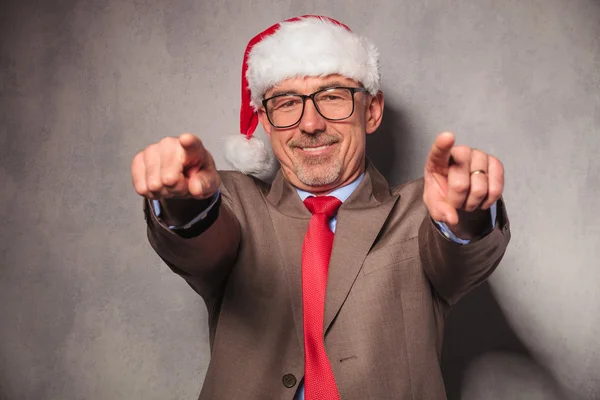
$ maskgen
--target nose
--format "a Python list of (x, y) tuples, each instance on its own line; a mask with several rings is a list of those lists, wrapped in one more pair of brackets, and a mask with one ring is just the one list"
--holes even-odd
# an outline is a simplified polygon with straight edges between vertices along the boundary
[(324, 118), (318, 112), (312, 99), (306, 99), (305, 104), (304, 112), (299, 124), (299, 129), (304, 133), (309, 134), (313, 134), (324, 131), (326, 127), (326, 122)]

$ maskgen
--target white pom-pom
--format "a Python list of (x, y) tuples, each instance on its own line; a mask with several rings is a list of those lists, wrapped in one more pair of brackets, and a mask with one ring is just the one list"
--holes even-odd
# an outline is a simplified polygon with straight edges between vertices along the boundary
[(225, 158), (229, 165), (236, 170), (248, 175), (252, 175), (263, 180), (267, 180), (271, 179), (277, 165), (275, 161), (272, 153), (262, 140), (255, 137), (248, 139), (243, 134), (236, 134), (229, 137), (225, 140)]

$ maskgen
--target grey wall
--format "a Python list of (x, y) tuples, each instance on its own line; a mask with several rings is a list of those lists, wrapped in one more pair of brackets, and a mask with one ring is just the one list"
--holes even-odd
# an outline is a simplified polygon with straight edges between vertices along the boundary
[(456, 1), (428, 0), (349, 3), (341, 0), (319, 1), (166, 1), (152, 0), (42, 1), (4, 1), (0, 18), (0, 399), (194, 399), (199, 391), (209, 356), (204, 306), (182, 280), (168, 272), (146, 243), (141, 204), (130, 183), (129, 166), (134, 153), (164, 136), (189, 131), (198, 133), (215, 155), (218, 165), (224, 168), (221, 145), (224, 135), (237, 132), (240, 64), (248, 38), (283, 18), (306, 13), (323, 13), (338, 18), (379, 44), (387, 105), (384, 128), (370, 140), (370, 155), (393, 183), (420, 176), (426, 152), (438, 131), (455, 130), (460, 142), (487, 150), (503, 159), (507, 172), (506, 200), (512, 221), (513, 241), (502, 265), (487, 285), (482, 286), (457, 307), (450, 319), (443, 367), (451, 399), (600, 399), (600, 200), (600, 2), (590, 0)]

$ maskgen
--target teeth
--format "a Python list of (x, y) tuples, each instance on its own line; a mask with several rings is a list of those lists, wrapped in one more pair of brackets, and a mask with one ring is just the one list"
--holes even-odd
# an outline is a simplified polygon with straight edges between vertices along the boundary
[(315, 151), (322, 150), (328, 147), (328, 145), (324, 145), (324, 146), (309, 148), (301, 148), (305, 151)]

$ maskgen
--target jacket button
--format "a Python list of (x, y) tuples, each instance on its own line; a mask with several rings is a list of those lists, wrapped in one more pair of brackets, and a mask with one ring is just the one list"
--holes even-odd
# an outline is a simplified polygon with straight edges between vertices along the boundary
[(292, 374), (287, 374), (283, 376), (282, 381), (285, 387), (287, 388), (291, 388), (295, 386), (297, 382), (296, 377)]

